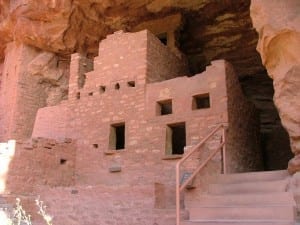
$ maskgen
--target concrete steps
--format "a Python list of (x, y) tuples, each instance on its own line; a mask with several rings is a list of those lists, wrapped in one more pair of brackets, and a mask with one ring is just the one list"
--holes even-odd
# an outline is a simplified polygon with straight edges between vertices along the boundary
[(287, 192), (288, 179), (288, 175), (286, 171), (273, 171), (269, 172), (255, 172), (238, 174), (222, 175), (219, 176), (216, 183), (209, 185), (208, 194), (202, 196), (198, 199), (185, 203), (189, 211), (189, 220), (182, 222), (182, 225), (222, 225), (220, 224), (229, 225), (290, 225), (295, 224), (296, 212), (296, 205), (292, 194)]

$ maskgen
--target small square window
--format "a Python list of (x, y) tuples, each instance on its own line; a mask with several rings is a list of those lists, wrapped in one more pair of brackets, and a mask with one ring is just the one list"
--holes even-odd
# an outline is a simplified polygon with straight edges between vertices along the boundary
[(67, 160), (65, 159), (60, 159), (60, 164), (62, 165), (66, 164)]
[(193, 96), (193, 100), (192, 107), (193, 110), (201, 109), (210, 108), (210, 97), (208, 93), (204, 94)]
[(104, 86), (100, 86), (99, 88), (99, 92), (102, 93), (104, 93), (106, 91), (106, 87)]
[(120, 85), (121, 84), (117, 83), (115, 85), (115, 90), (119, 90), (120, 89)]
[(87, 94), (90, 96), (93, 96), (93, 92), (91, 92)]
[(157, 115), (165, 115), (172, 114), (172, 100), (170, 99), (171, 100), (166, 100), (157, 102)]
[(127, 83), (128, 87), (135, 87), (135, 81), (130, 81), (128, 82)]

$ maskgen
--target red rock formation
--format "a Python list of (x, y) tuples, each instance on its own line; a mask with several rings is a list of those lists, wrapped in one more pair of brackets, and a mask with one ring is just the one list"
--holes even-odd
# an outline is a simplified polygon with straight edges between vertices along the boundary
[[(259, 34), (259, 40), (257, 48), (261, 56), (263, 63), (267, 69), (269, 76), (273, 79), (273, 83), (275, 92), (274, 97), (274, 102), (278, 109), (283, 125), (288, 132), (290, 137), (291, 147), (294, 154), (300, 154), (300, 95), (299, 89), (300, 85), (300, 4), (299, 0), (279, 1), (268, 1), (252, 0), (251, 7), (251, 15), (254, 26)], [(299, 160), (294, 159), (291, 164), (290, 172), (294, 174), (295, 162)]]

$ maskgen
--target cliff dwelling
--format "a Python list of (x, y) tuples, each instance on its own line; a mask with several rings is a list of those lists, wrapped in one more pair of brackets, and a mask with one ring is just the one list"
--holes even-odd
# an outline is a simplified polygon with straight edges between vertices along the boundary
[[(299, 207), (299, 136), (299, 55), (300, 49), (299, 20), (300, 4), (296, 0), (278, 1), (158, 1), (51, 1), (0, 1), (0, 225), (8, 225), (10, 219), (15, 222), (13, 211), (16, 198), (21, 199), (22, 205), (32, 216), (32, 225), (42, 225), (51, 217), (51, 225), (127, 225), (258, 224), (296, 224)], [(50, 217), (41, 216), (35, 204), (37, 198), (43, 199)]]

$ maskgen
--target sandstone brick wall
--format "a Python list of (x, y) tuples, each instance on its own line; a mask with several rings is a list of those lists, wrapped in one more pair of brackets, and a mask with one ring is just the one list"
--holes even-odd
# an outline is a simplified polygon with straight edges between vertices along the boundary
[[(203, 73), (190, 77), (169, 78), (183, 75), (185, 65), (168, 54), (167, 49), (157, 40), (145, 31), (134, 34), (117, 33), (108, 37), (100, 46), (99, 54), (94, 63), (94, 71), (86, 73), (86, 78), (84, 86), (79, 88), (78, 79), (84, 70), (85, 56), (75, 55), (71, 60), (70, 87), (73, 91), (67, 100), (55, 106), (39, 109), (34, 126), (33, 137), (42, 137), (60, 139), (71, 138), (76, 140), (76, 154), (67, 147), (69, 156), (76, 161), (65, 170), (61, 170), (62, 177), (55, 178), (62, 167), (57, 161), (61, 156), (52, 155), (53, 149), (44, 148), (43, 143), (41, 154), (30, 154), (34, 149), (24, 150), (20, 158), (16, 157), (16, 162), (22, 158), (38, 157), (37, 164), (33, 163), (34, 168), (38, 165), (48, 176), (37, 173), (39, 189), (25, 186), (25, 191), (34, 191), (42, 195), (58, 218), (54, 223), (61, 224), (139, 224), (151, 224), (169, 225), (174, 224), (175, 190), (175, 165), (179, 157), (170, 154), (169, 147), (170, 125), (185, 123), (187, 149), (200, 141), (216, 126), (221, 123), (229, 123), (228, 139), (228, 154), (229, 168), (236, 163), (238, 169), (243, 168), (241, 164), (246, 157), (251, 167), (256, 158), (247, 150), (254, 146), (249, 129), (241, 121), (251, 121), (254, 114), (246, 102), (239, 103), (242, 95), (233, 72), (223, 60), (213, 62)], [(203, 188), (214, 175), (221, 172), (222, 157), (218, 153), (195, 182)], [(188, 162), (183, 170), (191, 170), (221, 142), (219, 132), (203, 148), (203, 153)], [(125, 124), (125, 142), (124, 149), (114, 150), (111, 145), (114, 127), (120, 124)], [(195, 96), (209, 96), (209, 107), (195, 109)], [(164, 115), (159, 114), (159, 103), (172, 100), (172, 113)], [(42, 159), (48, 157), (50, 164), (42, 164)], [(66, 188), (56, 187), (47, 187), (49, 186), (74, 185)], [(191, 192), (190, 197), (197, 197), (197, 193)], [(24, 178), (18, 178), (16, 184), (20, 181), (25, 182)], [(130, 81), (135, 81), (135, 85), (128, 85)], [(233, 120), (232, 116), (239, 117), (237, 121)], [(238, 144), (246, 148), (237, 148)], [(30, 174), (26, 177), (31, 177), (36, 174)], [(79, 99), (76, 92), (80, 92)], [(245, 154), (244, 158), (239, 156)]]
[[(99, 88), (102, 86), (109, 90), (110, 89), (114, 89), (116, 84), (118, 83), (122, 86), (127, 85), (127, 82), (134, 81), (138, 85), (143, 85), (147, 82), (161, 81), (179, 76), (188, 75), (188, 71), (187, 64), (177, 57), (152, 34), (147, 31), (143, 31), (135, 33), (124, 33), (120, 31), (108, 36), (100, 43), (99, 50), (99, 56), (95, 58), (94, 65), (94, 71), (90, 72), (86, 74), (86, 81), (85, 88), (81, 94), (85, 96), (92, 92), (95, 93), (100, 92)], [(74, 66), (76, 68), (75, 63)]]
[(259, 170), (263, 170), (263, 166), (262, 153), (260, 148), (259, 117), (258, 113), (255, 108), (254, 105), (245, 98), (240, 87), (237, 77), (234, 73), (233, 69), (228, 63), (226, 67), (227, 74), (226, 81), (228, 96), (228, 113), (229, 125), (227, 135), (227, 153), (226, 155), (228, 164), (227, 166), (228, 172), (242, 172)]
[(72, 111), (73, 109), (67, 106), (63, 103), (57, 106), (46, 107), (44, 108), (39, 109), (39, 110), (36, 117), (35, 124), (32, 134), (33, 137), (45, 137), (54, 139), (59, 140), (72, 137), (71, 133), (67, 131), (69, 130), (67, 129), (72, 129), (69, 125), (70, 121), (72, 121)]
[(108, 89), (113, 88), (113, 85), (118, 82), (131, 81), (135, 81), (137, 85), (145, 83), (146, 68), (147, 62), (147, 31), (144, 31), (132, 34), (133, 33), (124, 33), (120, 31), (109, 36), (101, 42), (99, 48), (99, 54), (94, 61), (94, 71), (87, 73), (85, 88), (90, 91), (98, 92), (100, 86), (104, 86)]
[(27, 65), (37, 54), (36, 50), (30, 47), (23, 45), (16, 45), (14, 42), (8, 45), (6, 52), (6, 56), (3, 69), (2, 86), (0, 96), (1, 107), (0, 109), (2, 116), (0, 123), (0, 140), (6, 140), (10, 138), (29, 138), (31, 135), (36, 114), (38, 108), (45, 106), (45, 100), (46, 98), (43, 86), (39, 84), (39, 77), (27, 73)]
[(84, 86), (86, 81), (86, 73), (92, 71), (93, 69), (94, 63), (93, 59), (88, 59), (85, 55), (78, 53), (71, 55), (70, 71), (69, 84), (69, 89), (68, 98), (71, 99), (75, 99), (78, 97), (78, 93), (80, 93), (80, 88), (81, 90)]
[(35, 189), (39, 186), (69, 186), (74, 184), (76, 147), (72, 140), (67, 139), (63, 142), (58, 142), (51, 139), (31, 139), (27, 141), (17, 141), (15, 145), (11, 143), (7, 145), (4, 144), (0, 145), (0, 158), (2, 162), (7, 162), (7, 172), (5, 175), (5, 193), (22, 195), (35, 193)]
[[(185, 77), (177, 78), (157, 83), (149, 84), (145, 88), (140, 86), (135, 87), (121, 86), (119, 90), (111, 89), (102, 94), (96, 93), (91, 96), (84, 96), (77, 100), (70, 100), (57, 106), (40, 109), (38, 113), (33, 136), (60, 138), (71, 137), (78, 140), (78, 148), (83, 150), (77, 152), (78, 161), (76, 162), (79, 183), (103, 184), (128, 183), (151, 183), (155, 182), (168, 183), (174, 183), (174, 168), (175, 162), (161, 160), (166, 154), (166, 141), (167, 125), (185, 121), (187, 141), (187, 145), (195, 144), (207, 135), (215, 124), (227, 122), (225, 80), (224, 71), (224, 63), (215, 63), (206, 73), (189, 78)], [(126, 142), (124, 150), (110, 152), (109, 144), (110, 126), (121, 122), (125, 123), (126, 130), (125, 135)], [(195, 110), (192, 109), (193, 96), (210, 92), (211, 108)], [(157, 115), (157, 102), (172, 98), (173, 113), (169, 115)], [(109, 168), (119, 164), (125, 171), (115, 175), (109, 174)], [(167, 176), (160, 177), (159, 169), (163, 168)], [(140, 165), (143, 165), (143, 176), (132, 176), (141, 173)], [(145, 172), (149, 166), (149, 175)]]
[(96, 186), (80, 186), (61, 188), (43, 188), (37, 191), (37, 192), (46, 203), (49, 214), (54, 216), (53, 224), (62, 225), (70, 224), (75, 225), (105, 225), (109, 224), (126, 225), (145, 225), (154, 224), (163, 225), (174, 224), (175, 218), (175, 209), (154, 209), (154, 197), (153, 199), (154, 186), (149, 187), (148, 185), (130, 186), (129, 185), (110, 187), (98, 185)]
[(161, 43), (152, 33), (148, 32), (147, 33), (147, 78), (147, 82), (156, 82), (165, 80), (180, 76), (188, 75), (189, 74), (188, 70), (187, 61), (184, 60), (171, 53), (169, 48)]
[[(113, 89), (104, 93), (83, 97), (77, 100), (69, 100), (55, 107), (49, 107), (39, 110), (35, 131), (36, 136), (41, 132), (45, 135), (52, 135), (49, 128), (42, 126), (42, 118), (50, 119), (49, 114), (53, 115), (52, 119), (44, 124), (45, 126), (50, 122), (51, 126), (55, 124), (60, 112), (64, 112), (65, 108), (69, 108), (65, 122), (60, 121), (59, 124), (66, 124), (65, 136), (77, 138), (76, 169), (76, 186), (66, 189), (40, 189), (42, 194), (52, 210), (53, 215), (58, 215), (56, 222), (60, 224), (83, 220), (87, 223), (98, 223), (107, 224), (115, 222), (121, 224), (147, 224), (151, 221), (165, 225), (174, 223), (175, 191), (175, 165), (178, 160), (163, 160), (166, 153), (166, 135), (167, 125), (182, 122), (186, 123), (187, 145), (193, 145), (203, 138), (214, 128), (215, 124), (229, 122), (227, 111), (237, 113), (235, 110), (230, 111), (227, 107), (241, 108), (246, 107), (235, 102), (235, 106), (227, 104), (229, 100), (241, 97), (241, 92), (236, 87), (234, 73), (227, 76), (228, 81), (235, 85), (227, 87), (234, 88), (233, 92), (226, 91), (225, 74), (228, 65), (223, 61), (216, 61), (203, 73), (190, 78), (182, 77), (156, 83), (147, 84), (146, 87), (132, 87), (122, 86), (117, 90)], [(126, 131), (126, 142), (124, 150), (109, 150), (109, 141), (110, 125), (119, 123), (125, 121)], [(196, 180), (196, 185), (201, 186), (201, 190), (205, 190), (206, 186), (216, 173), (221, 173), (221, 155), (218, 154)], [(211, 108), (192, 110), (192, 100), (193, 96), (209, 92)], [(156, 102), (172, 98), (173, 113), (168, 115), (157, 115)], [(217, 134), (205, 148), (201, 158), (205, 158), (212, 148), (220, 142), (220, 134)], [(73, 217), (66, 216), (61, 213), (59, 207), (54, 207), (59, 199), (65, 199), (63, 205), (64, 213)], [(73, 211), (77, 208), (81, 210), (82, 204), (88, 205), (89, 213)], [(186, 199), (199, 197), (199, 192), (193, 191), (186, 195)], [(121, 167), (121, 172), (112, 173), (108, 170), (114, 167)], [(234, 144), (243, 143), (245, 137), (238, 137), (242, 139), (234, 139)], [(243, 150), (235, 149), (235, 155), (243, 154)], [(186, 168), (192, 168), (196, 162), (189, 162)], [(130, 199), (130, 190), (134, 190), (135, 198)], [(229, 132), (227, 139), (236, 138)], [(133, 208), (131, 204), (140, 206)], [(242, 130), (240, 134), (246, 134)], [(60, 129), (56, 133), (60, 134)], [(100, 220), (106, 218), (104, 222)]]
[[(12, 44), (7, 47), (6, 54), (5, 63), (4, 61), (2, 76), (0, 99), (1, 108), (0, 109), (2, 117), (0, 117), (0, 140), (4, 140), (7, 136), (11, 129), (11, 124), (14, 117), (13, 112), (14, 107), (16, 103), (17, 94), (16, 91), (17, 91), (18, 77), (15, 70), (17, 66), (17, 61), (14, 60), (17, 54), (15, 53), (14, 55)], [(10, 47), (13, 50), (9, 50)]]
[(138, 24), (136, 27), (134, 27), (132, 31), (139, 31), (147, 29), (148, 30), (152, 33), (157, 36), (164, 35), (166, 39), (168, 48), (176, 55), (181, 58), (181, 57), (185, 57), (183, 55), (178, 48), (179, 47), (179, 43), (178, 42), (180, 38), (180, 30), (182, 27), (184, 22), (181, 14), (172, 14), (174, 15), (167, 16), (162, 18), (149, 20)]

